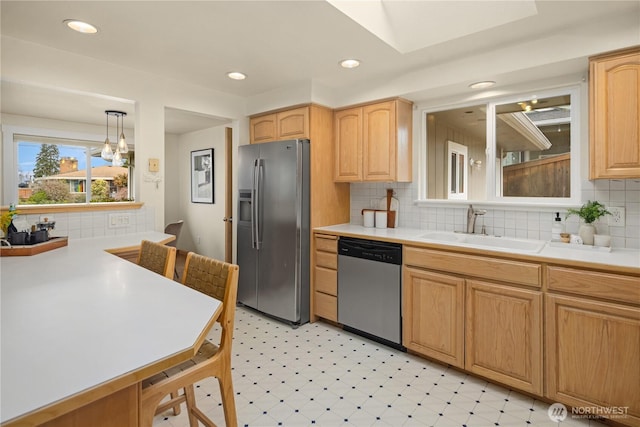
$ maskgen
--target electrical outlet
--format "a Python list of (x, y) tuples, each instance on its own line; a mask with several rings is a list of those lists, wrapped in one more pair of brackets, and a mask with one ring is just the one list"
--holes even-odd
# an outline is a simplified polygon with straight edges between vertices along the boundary
[(108, 219), (108, 228), (121, 228), (126, 227), (130, 225), (130, 218), (129, 214), (109, 214)]
[(612, 214), (608, 216), (608, 222), (609, 226), (618, 227), (625, 227), (625, 207), (607, 207), (607, 210)]

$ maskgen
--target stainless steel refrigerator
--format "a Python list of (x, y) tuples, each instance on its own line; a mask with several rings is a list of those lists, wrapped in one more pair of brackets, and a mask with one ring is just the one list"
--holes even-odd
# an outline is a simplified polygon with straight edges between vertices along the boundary
[(239, 267), (238, 302), (296, 326), (309, 321), (309, 294), (310, 290), (309, 263), (310, 240), (309, 217), (310, 166), (309, 157), (309, 140), (300, 139), (239, 146), (238, 182), (237, 261)]

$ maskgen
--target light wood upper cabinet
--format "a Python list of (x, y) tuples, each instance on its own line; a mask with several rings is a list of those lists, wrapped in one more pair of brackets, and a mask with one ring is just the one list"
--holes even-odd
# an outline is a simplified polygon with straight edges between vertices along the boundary
[(541, 395), (543, 391), (542, 314), (542, 292), (500, 285), (474, 280), (466, 280), (466, 355), (465, 366), (469, 371), (531, 393)]
[(401, 99), (397, 99), (347, 109), (337, 110), (334, 115), (335, 130), (334, 135), (336, 150), (335, 180), (345, 182), (368, 181), (391, 181), (410, 182), (412, 178), (412, 103)]
[(597, 56), (590, 59), (590, 179), (609, 178), (640, 178), (640, 46), (630, 49)]
[(277, 122), (275, 113), (257, 117), (255, 117), (250, 119), (250, 143), (258, 143), (278, 140), (277, 139), (277, 132), (276, 128)]
[(405, 266), (403, 270), (403, 345), (409, 349), (457, 367), (464, 368), (464, 279), (455, 276), (440, 274)]
[(335, 180), (344, 182), (361, 181), (363, 176), (362, 171), (363, 148), (362, 133), (362, 108), (351, 108), (351, 109), (336, 111), (334, 114), (335, 138), (334, 142), (335, 148)]
[(310, 134), (309, 128), (310, 126), (309, 107), (306, 106), (302, 107), (258, 116), (250, 118), (250, 143), (258, 143), (282, 140), (305, 138), (309, 138)]
[(277, 138), (283, 140), (289, 139), (308, 138), (309, 136), (309, 111), (308, 107), (303, 107), (294, 109), (277, 113)]
[(640, 309), (621, 305), (558, 295), (546, 295), (546, 374), (547, 388), (546, 397), (576, 407), (626, 408), (625, 417), (615, 420), (627, 425), (640, 426)]

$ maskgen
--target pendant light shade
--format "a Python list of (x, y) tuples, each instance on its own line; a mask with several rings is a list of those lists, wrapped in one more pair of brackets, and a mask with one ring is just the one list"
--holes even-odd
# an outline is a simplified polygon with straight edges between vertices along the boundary
[(119, 116), (121, 124), (120, 128), (120, 132), (119, 136), (117, 149), (121, 154), (125, 154), (128, 153), (128, 147), (125, 139), (124, 130), (124, 121), (123, 116), (127, 114), (123, 112), (123, 114)]
[(122, 158), (121, 154), (117, 149), (113, 155), (112, 164), (112, 166), (123, 166), (124, 162)]
[(108, 136), (105, 140), (102, 151), (101, 152), (101, 157), (105, 160), (112, 160), (113, 156), (113, 151), (112, 151), (110, 142), (108, 138)]
[(113, 156), (113, 151), (112, 151), (110, 142), (108, 136), (108, 127), (109, 115), (107, 112), (106, 119), (106, 127), (107, 133), (105, 141), (101, 153), (101, 157), (105, 160), (112, 160)]
[[(128, 153), (128, 148), (125, 137), (124, 132), (123, 117), (127, 115), (125, 112), (113, 110), (106, 110), (105, 113), (107, 117), (106, 132), (106, 138), (101, 153), (101, 157), (105, 160), (112, 160), (112, 166), (123, 166), (124, 162), (122, 155)], [(117, 142), (115, 146), (115, 150), (112, 150), (111, 143), (109, 139), (109, 116), (116, 116), (116, 134)]]

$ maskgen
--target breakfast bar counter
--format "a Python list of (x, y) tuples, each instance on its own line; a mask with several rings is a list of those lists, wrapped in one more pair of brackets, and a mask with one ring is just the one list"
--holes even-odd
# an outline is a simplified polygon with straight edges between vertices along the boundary
[(33, 256), (0, 258), (1, 326), (1, 388), (0, 413), (2, 426), (27, 425), (84, 425), (104, 425), (137, 425), (137, 407), (139, 384), (145, 378), (192, 357), (218, 316), (222, 305), (219, 301), (106, 252), (118, 248), (137, 247), (143, 239), (159, 242), (169, 242), (174, 236), (156, 232), (149, 232), (110, 237), (70, 240), (68, 246)]

